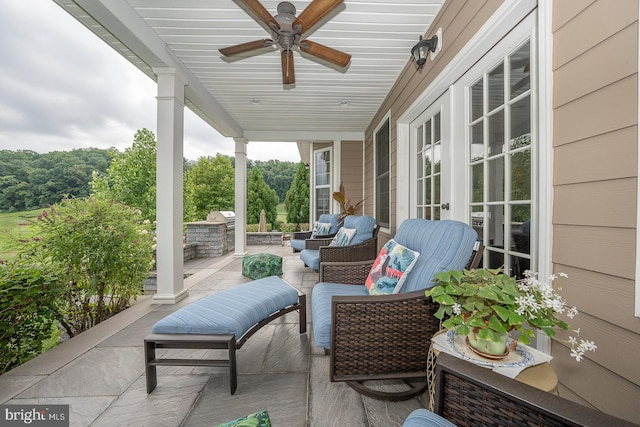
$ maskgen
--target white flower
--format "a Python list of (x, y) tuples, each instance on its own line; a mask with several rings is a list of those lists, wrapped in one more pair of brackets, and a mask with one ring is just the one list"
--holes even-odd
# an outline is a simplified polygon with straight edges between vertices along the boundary
[(582, 360), (584, 352), (576, 349), (572, 349), (570, 355), (571, 357), (575, 358), (577, 362), (580, 362)]
[(452, 310), (455, 315), (457, 315), (461, 314), (461, 305), (457, 303), (456, 303), (452, 305)]

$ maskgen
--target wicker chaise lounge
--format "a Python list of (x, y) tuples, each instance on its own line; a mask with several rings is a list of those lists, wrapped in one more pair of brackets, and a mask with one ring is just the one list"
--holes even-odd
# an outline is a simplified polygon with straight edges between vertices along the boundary
[(404, 422), (403, 427), (423, 427), (430, 426), (449, 427), (453, 426), (480, 427), (499, 427), (528, 426), (532, 427), (573, 426), (601, 427), (608, 426), (637, 426), (637, 425), (538, 389), (496, 373), (489, 369), (481, 367), (442, 352), (437, 359), (435, 374), (435, 386), (434, 413), (422, 408), (412, 412)]
[[(401, 224), (394, 238), (399, 244), (421, 253), (415, 265), (409, 273), (400, 293), (388, 295), (369, 295), (364, 285), (374, 260), (363, 262), (322, 262), (320, 268), (320, 282), (313, 287), (311, 301), (313, 331), (316, 344), (330, 354), (330, 381), (346, 381), (352, 387), (364, 395), (384, 400), (403, 400), (419, 394), (426, 387), (426, 368), (430, 339), (439, 329), (439, 320), (433, 316), (439, 307), (424, 296), (424, 289), (432, 283), (433, 276), (437, 272), (476, 266), (480, 256), (474, 256), (477, 242), (477, 233), (469, 225), (456, 221), (431, 221), (419, 219), (408, 219)], [(386, 379), (419, 380), (419, 384), (400, 392), (381, 392), (368, 387), (362, 382)]]

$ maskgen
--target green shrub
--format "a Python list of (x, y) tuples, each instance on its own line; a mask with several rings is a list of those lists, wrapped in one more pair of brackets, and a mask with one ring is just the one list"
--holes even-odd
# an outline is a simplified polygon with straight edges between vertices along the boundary
[(0, 374), (5, 372), (25, 362), (39, 354), (43, 351), (43, 343), (55, 336), (55, 326), (59, 317), (58, 304), (61, 291), (60, 284), (54, 272), (50, 270), (31, 265), (26, 259), (19, 258), (9, 262), (0, 264)]
[(54, 271), (63, 285), (60, 305), (62, 317), (61, 323), (71, 337), (86, 330), (128, 307), (143, 292), (143, 281), (148, 276), (153, 261), (151, 224), (142, 220), (139, 210), (130, 208), (107, 198), (66, 199), (40, 214), (35, 224), (36, 239), (29, 249), (29, 256), (47, 269)]
[(282, 223), (279, 229), (283, 232), (292, 233), (290, 232), (300, 231), (301, 226), (307, 226), (308, 228), (308, 224), (304, 224), (286, 223)]

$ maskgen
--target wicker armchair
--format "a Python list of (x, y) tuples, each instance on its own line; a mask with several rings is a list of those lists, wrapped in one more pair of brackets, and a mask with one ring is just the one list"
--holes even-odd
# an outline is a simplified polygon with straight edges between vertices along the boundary
[(331, 223), (331, 228), (328, 235), (313, 235), (313, 231), (309, 231), (293, 232), (290, 244), (294, 253), (299, 252), (308, 247), (311, 248), (317, 248), (317, 244), (315, 245), (307, 242), (311, 239), (319, 239), (319, 241), (331, 240), (342, 226), (343, 222), (339, 214), (321, 214), (317, 222), (322, 223)]
[(351, 215), (344, 218), (343, 227), (347, 229), (351, 228), (356, 230), (356, 233), (352, 240), (353, 243), (346, 246), (329, 246), (333, 238), (319, 238), (307, 239), (305, 243), (306, 246), (300, 255), (301, 260), (311, 269), (318, 271), (322, 262), (339, 261), (354, 261), (371, 260), (375, 259), (377, 252), (377, 236), (379, 228), (376, 223), (375, 219), (369, 216), (357, 216)]
[[(455, 221), (432, 221), (412, 219), (403, 222), (394, 237), (398, 243), (420, 252), (417, 263), (410, 272), (400, 293), (389, 295), (368, 295), (364, 286), (365, 281), (373, 264), (373, 260), (352, 262), (322, 262), (320, 266), (320, 282), (314, 286), (311, 299), (314, 337), (316, 344), (330, 354), (330, 381), (345, 381), (360, 393), (373, 398), (394, 401), (408, 399), (424, 391), (426, 384), (426, 370), (430, 339), (440, 328), (439, 321), (434, 315), (439, 306), (425, 297), (424, 290), (432, 281), (433, 274), (447, 270), (477, 267), (482, 254), (482, 248), (477, 241), (477, 233), (468, 225)], [(403, 379), (413, 383), (404, 391), (385, 392), (366, 387), (365, 380)]]
[(421, 409), (411, 412), (402, 427), (413, 427), (437, 425), (442, 426), (446, 425), (442, 418), (460, 427), (485, 426), (505, 427), (518, 426), (637, 426), (632, 423), (532, 387), (442, 352), (437, 359), (435, 374), (435, 384), (434, 413)]

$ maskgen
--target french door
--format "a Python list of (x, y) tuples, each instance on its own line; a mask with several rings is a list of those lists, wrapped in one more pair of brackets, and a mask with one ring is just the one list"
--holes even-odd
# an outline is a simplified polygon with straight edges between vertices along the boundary
[(451, 151), (450, 108), (449, 93), (447, 92), (422, 113), (417, 119), (412, 122), (410, 128), (412, 137), (411, 150), (412, 155), (411, 168), (411, 182), (415, 184), (415, 191), (411, 191), (411, 206), (415, 208), (414, 217), (434, 220), (451, 219)]

